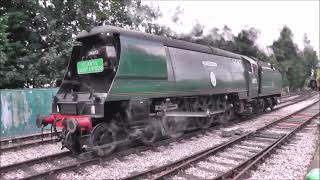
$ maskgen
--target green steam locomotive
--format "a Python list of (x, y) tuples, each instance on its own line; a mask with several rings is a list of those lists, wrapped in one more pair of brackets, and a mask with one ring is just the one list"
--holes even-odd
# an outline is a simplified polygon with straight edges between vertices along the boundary
[[(212, 47), (124, 29), (111, 26), (97, 26), (88, 31), (83, 31), (76, 37), (77, 45), (74, 46), (64, 79), (57, 93), (53, 98), (52, 107), (52, 114), (44, 117), (38, 117), (36, 121), (39, 127), (51, 124), (62, 142), (63, 146), (78, 154), (85, 149), (94, 151), (101, 155), (108, 154), (118, 146), (132, 140), (138, 140), (146, 144), (152, 144), (163, 136), (176, 137), (190, 130), (209, 128), (214, 122), (225, 123), (236, 117), (260, 112), (273, 107), (278, 103), (281, 95), (282, 80), (281, 75), (271, 64), (253, 57), (249, 57), (233, 53)], [(62, 128), (61, 133), (57, 133), (57, 128)]]

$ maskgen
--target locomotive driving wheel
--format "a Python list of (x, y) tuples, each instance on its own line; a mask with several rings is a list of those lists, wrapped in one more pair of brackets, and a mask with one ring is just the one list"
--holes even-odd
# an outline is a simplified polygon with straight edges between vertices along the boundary
[(160, 138), (161, 134), (161, 125), (160, 125), (158, 120), (156, 119), (151, 118), (148, 123), (144, 129), (142, 134), (141, 137), (141, 142), (147, 145), (150, 145)]
[(172, 138), (176, 138), (181, 136), (184, 132), (185, 129), (186, 131), (187, 126), (187, 122), (186, 118), (182, 117), (171, 117), (165, 116), (162, 118), (163, 126), (168, 136)]
[(235, 115), (233, 107), (228, 107), (225, 112), (224, 115), (226, 120), (229, 121), (233, 119)]
[(71, 152), (76, 153), (81, 153), (81, 149), (82, 145), (81, 144), (81, 137), (80, 133), (77, 132), (73, 133), (71, 132), (67, 132), (67, 133), (64, 140), (62, 142), (64, 147), (65, 147), (71, 151)]
[[(219, 97), (217, 97), (216, 102), (217, 111), (218, 110), (222, 110), (227, 111), (227, 103), (225, 99), (221, 96)], [(216, 115), (216, 120), (220, 121), (218, 122), (221, 123), (227, 123), (228, 119), (227, 121), (225, 116), (226, 114), (226, 112), (222, 113), (220, 113)]]
[[(195, 101), (197, 102), (193, 105), (194, 107), (192, 109), (193, 111), (204, 112), (208, 111), (210, 107), (209, 106), (209, 99), (205, 97), (200, 97)], [(195, 120), (197, 127), (198, 127), (202, 129), (208, 129), (211, 125), (213, 121), (213, 118), (211, 117), (206, 117), (208, 118), (202, 117), (196, 117)]]
[(196, 118), (196, 123), (199, 128), (204, 129), (208, 129), (211, 125), (213, 122), (213, 117), (211, 116), (212, 117), (202, 118)]
[[(108, 154), (115, 150), (116, 146), (117, 145), (113, 144), (116, 140), (116, 134), (115, 130), (110, 127), (109, 124), (105, 123), (101, 123), (97, 125), (96, 125), (94, 129), (92, 131), (90, 135), (90, 145), (94, 147), (94, 149), (100, 157)], [(102, 145), (107, 145), (109, 146), (104, 146)], [(102, 146), (104, 147), (98, 147), (101, 146)]]

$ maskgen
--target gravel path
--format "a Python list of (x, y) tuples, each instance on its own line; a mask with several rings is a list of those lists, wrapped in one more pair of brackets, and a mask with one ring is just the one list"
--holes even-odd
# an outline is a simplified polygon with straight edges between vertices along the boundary
[(50, 161), (45, 160), (39, 163), (32, 165), (21, 167), (21, 169), (18, 169), (10, 171), (6, 173), (1, 174), (1, 179), (3, 180), (16, 179), (23, 178), (35, 173), (39, 173), (44, 172), (49, 170), (47, 169), (55, 169), (64, 165), (68, 164), (72, 164), (77, 162), (77, 158), (66, 156), (67, 157), (56, 158), (58, 159), (54, 159), (48, 160)]
[(272, 155), (253, 172), (251, 174), (249, 180), (266, 179), (303, 179), (316, 148), (316, 142), (319, 138), (319, 134), (318, 129), (314, 128), (308, 131), (304, 131), (301, 133), (296, 134), (293, 138), (295, 138), (293, 142), (291, 140), (288, 145), (284, 145), (279, 149), (274, 152), (276, 153)]
[[(132, 173), (144, 171), (151, 167), (164, 165), (171, 161), (174, 161), (190, 155), (229, 140), (231, 138), (220, 137), (221, 131), (218, 130), (203, 137), (195, 138), (191, 141), (184, 141), (181, 143), (171, 143), (170, 148), (166, 147), (158, 148), (158, 152), (150, 151), (142, 152), (138, 155), (134, 154), (119, 159), (115, 159), (101, 163), (101, 164), (92, 165), (80, 168), (76, 172), (72, 171), (58, 174), (58, 179), (92, 179), (99, 178), (118, 179), (126, 177)], [(298, 103), (289, 107), (284, 108), (266, 115), (263, 115), (247, 122), (240, 123), (231, 128), (226, 128), (223, 130), (230, 129), (238, 129), (240, 128), (249, 131), (257, 129), (272, 121), (279, 119), (312, 103), (318, 100), (314, 97), (313, 99)]]

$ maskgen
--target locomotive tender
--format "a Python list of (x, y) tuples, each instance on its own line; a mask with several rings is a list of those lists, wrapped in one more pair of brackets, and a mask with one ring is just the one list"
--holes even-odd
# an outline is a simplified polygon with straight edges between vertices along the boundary
[(281, 92), (281, 75), (272, 65), (252, 57), (248, 57), (211, 47), (124, 29), (111, 26), (100, 26), (92, 28), (89, 32), (83, 31), (76, 38), (78, 43), (74, 46), (65, 76), (57, 93), (53, 98), (52, 107), (52, 114), (44, 117), (38, 117), (36, 121), (38, 128), (51, 124), (56, 132), (57, 127), (62, 128), (62, 132), (56, 134), (60, 137), (63, 146), (77, 153), (82, 152), (84, 148), (96, 151), (101, 155), (107, 154), (114, 150), (117, 146), (130, 140), (139, 140), (147, 144), (151, 144), (161, 136), (177, 137), (187, 130), (201, 128), (205, 129), (215, 122), (226, 122), (237, 116), (260, 112), (268, 108), (272, 108), (278, 103)]

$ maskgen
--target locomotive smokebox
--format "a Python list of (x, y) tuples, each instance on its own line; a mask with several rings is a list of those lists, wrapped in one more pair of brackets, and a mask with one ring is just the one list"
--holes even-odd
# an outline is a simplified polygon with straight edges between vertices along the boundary
[(91, 131), (92, 127), (91, 118), (89, 117), (84, 116), (82, 117), (68, 117), (64, 119), (65, 123), (62, 123), (66, 125), (66, 127), (65, 127), (69, 132), (73, 133), (77, 131), (77, 130), (84, 131), (88, 132)]
[(77, 128), (78, 130), (78, 126), (79, 126), (77, 121), (73, 118), (66, 118), (65, 120), (66, 122), (67, 130), (72, 133), (76, 132)]

